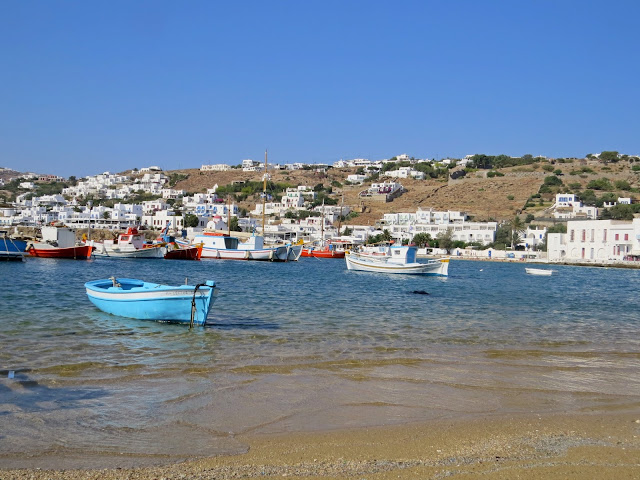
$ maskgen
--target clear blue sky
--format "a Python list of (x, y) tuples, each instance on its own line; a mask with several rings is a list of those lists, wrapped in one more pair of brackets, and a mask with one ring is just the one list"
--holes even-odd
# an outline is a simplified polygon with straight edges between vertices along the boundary
[(238, 164), (245, 158), (261, 159), (268, 147), (270, 162), (333, 162), (343, 158), (386, 158), (403, 152), (416, 157), (458, 157), (471, 153), (523, 155), (574, 156), (611, 149), (640, 155), (640, 44), (637, 21), (640, 16), (640, 2), (634, 1), (373, 1), (142, 1), (0, 0), (0, 166), (39, 172), (79, 176), (152, 165), (169, 169), (198, 167), (204, 163)]

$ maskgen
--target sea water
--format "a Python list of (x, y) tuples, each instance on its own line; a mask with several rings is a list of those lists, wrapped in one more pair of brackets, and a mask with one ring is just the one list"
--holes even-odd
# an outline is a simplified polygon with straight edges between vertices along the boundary
[[(131, 259), (97, 259), (86, 261), (36, 259), (0, 265), (0, 467), (34, 467), (53, 468), (125, 466), (174, 461), (190, 457), (240, 453), (248, 448), (236, 436), (249, 433), (275, 433), (386, 425), (464, 416), (591, 411), (632, 408), (640, 402), (640, 270), (555, 266), (551, 277), (525, 275), (525, 263), (451, 261), (449, 278), (394, 275), (347, 271), (344, 260), (305, 258), (298, 262), (280, 263), (204, 260), (199, 262)], [(215, 280), (219, 289), (206, 326), (190, 330), (187, 326), (121, 318), (98, 311), (87, 299), (84, 282), (114, 275), (174, 285)]]

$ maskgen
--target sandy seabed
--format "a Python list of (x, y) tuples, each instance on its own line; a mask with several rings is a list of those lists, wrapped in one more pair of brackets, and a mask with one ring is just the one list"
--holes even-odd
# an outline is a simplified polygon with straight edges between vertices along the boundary
[[(221, 479), (254, 478), (334, 479), (343, 478), (366, 479), (440, 479), (444, 478), (541, 479), (640, 479), (640, 409), (635, 407), (624, 413), (606, 412), (546, 416), (532, 415), (482, 417), (471, 420), (439, 420), (426, 423), (324, 432), (245, 436), (237, 438), (249, 446), (247, 454), (187, 460), (176, 464), (128, 469), (72, 470), (49, 470), (37, 468), (14, 470), (0, 470), (0, 479)], [(34, 465), (48, 460), (44, 457), (34, 458)]]

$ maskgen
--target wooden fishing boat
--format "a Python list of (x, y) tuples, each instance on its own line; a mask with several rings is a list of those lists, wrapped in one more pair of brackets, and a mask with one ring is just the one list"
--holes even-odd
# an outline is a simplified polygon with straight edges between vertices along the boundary
[(358, 253), (354, 252), (347, 252), (345, 258), (348, 270), (354, 270), (393, 274), (413, 274), (443, 276), (448, 276), (449, 258), (433, 259), (426, 262), (417, 262), (416, 257), (417, 248), (414, 246), (396, 246), (391, 245), (385, 246), (383, 252), (380, 247), (375, 251)]
[(23, 261), (26, 254), (25, 251), (27, 246), (27, 242), (23, 240), (14, 239), (8, 236), (8, 231), (0, 231), (0, 260), (12, 260)]
[(32, 257), (51, 258), (78, 259), (82, 260), (90, 258), (95, 247), (87, 245), (68, 247), (57, 247), (46, 244), (31, 244), (28, 248), (28, 252)]
[(42, 242), (29, 244), (27, 251), (32, 257), (50, 258), (81, 259), (89, 259), (94, 249), (93, 245), (77, 245), (75, 233), (73, 230), (67, 228), (51, 226), (41, 228)]
[(345, 258), (345, 250), (338, 250), (334, 244), (329, 243), (323, 246), (311, 246), (302, 248), (301, 257), (328, 258)]
[(177, 243), (167, 244), (167, 251), (164, 256), (165, 259), (192, 260), (200, 260), (202, 254), (203, 246), (202, 244), (185, 246), (181, 246)]
[(205, 323), (213, 301), (215, 282), (211, 280), (194, 286), (189, 285), (173, 286), (158, 284), (136, 279), (110, 277), (112, 278), (96, 280), (85, 283), (86, 292), (90, 301), (101, 310), (107, 313), (124, 317), (147, 320), (187, 323), (194, 325), (201, 325)]
[(122, 233), (114, 240), (105, 240), (104, 242), (95, 244), (96, 248), (94, 255), (99, 256), (119, 258), (163, 258), (166, 252), (166, 247), (164, 243), (156, 244), (147, 244), (142, 236), (136, 228), (129, 227), (126, 233)]

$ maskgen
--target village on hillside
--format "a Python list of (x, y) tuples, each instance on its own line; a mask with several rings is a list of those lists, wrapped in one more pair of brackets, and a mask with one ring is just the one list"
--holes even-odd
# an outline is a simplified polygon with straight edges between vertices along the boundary
[(415, 243), (426, 251), (478, 258), (537, 258), (560, 262), (608, 263), (634, 261), (640, 257), (640, 202), (640, 157), (609, 151), (578, 158), (560, 158), (469, 155), (461, 159), (417, 159), (405, 154), (379, 161), (363, 159), (341, 160), (330, 165), (297, 163), (282, 165), (246, 160), (237, 165), (219, 164), (203, 165), (198, 169), (165, 171), (155, 165), (118, 173), (107, 172), (83, 178), (23, 173), (4, 168), (0, 169), (0, 227), (15, 233), (47, 225), (63, 225), (79, 232), (89, 229), (103, 238), (133, 226), (148, 231), (151, 238), (167, 227), (177, 235), (190, 238), (205, 230), (264, 233), (265, 243), (292, 242), (317, 243), (338, 239), (355, 245), (389, 240), (402, 244)]

